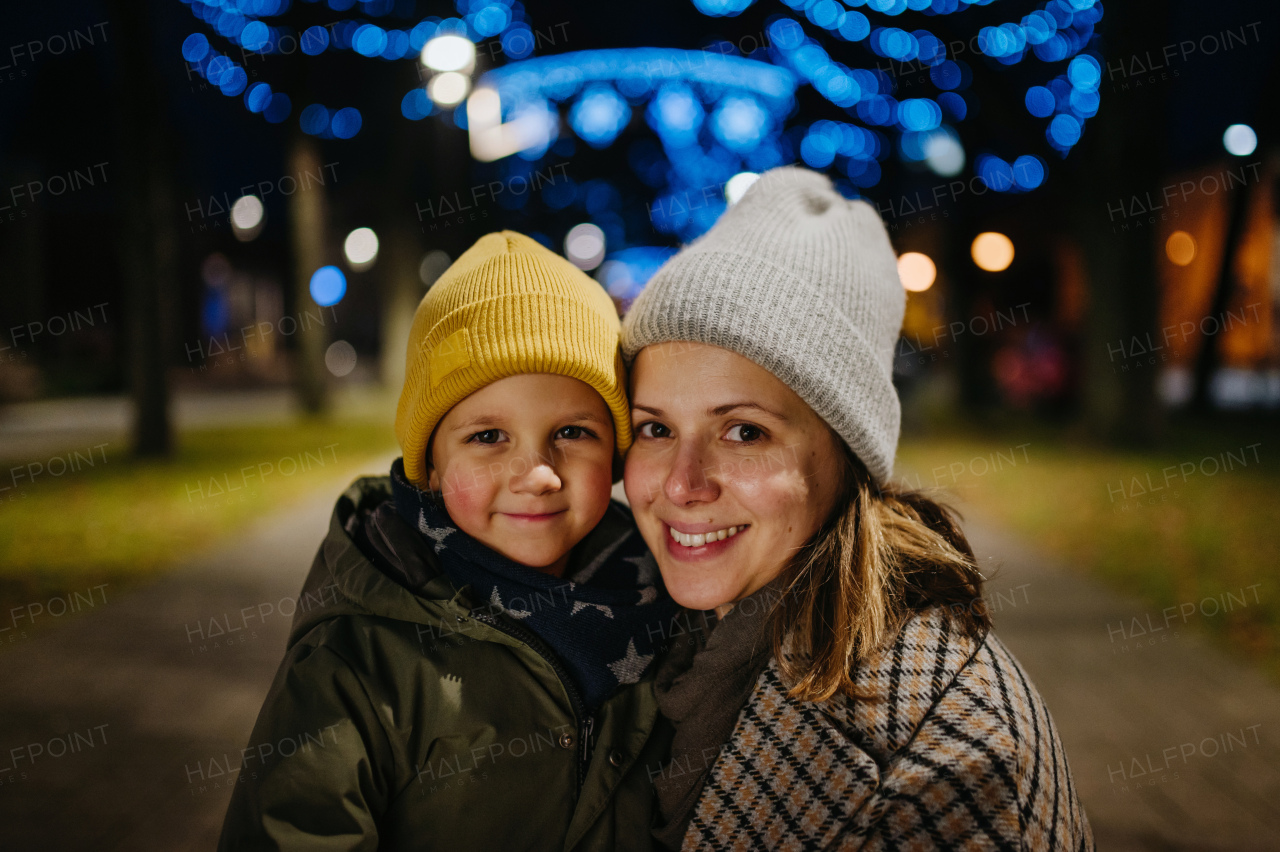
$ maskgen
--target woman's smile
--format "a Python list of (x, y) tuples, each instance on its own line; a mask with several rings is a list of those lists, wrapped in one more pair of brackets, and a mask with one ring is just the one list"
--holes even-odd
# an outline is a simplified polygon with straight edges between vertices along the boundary
[(713, 559), (727, 552), (737, 541), (738, 537), (748, 530), (749, 525), (718, 526), (711, 524), (680, 524), (678, 528), (668, 523), (662, 522), (668, 534), (665, 539), (668, 552), (675, 558), (684, 561), (699, 561)]

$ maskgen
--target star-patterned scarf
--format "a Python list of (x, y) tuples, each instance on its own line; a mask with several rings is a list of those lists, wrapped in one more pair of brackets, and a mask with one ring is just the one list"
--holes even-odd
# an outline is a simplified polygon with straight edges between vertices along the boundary
[[(576, 547), (591, 550), (574, 553), (565, 576), (560, 579), (512, 561), (457, 528), (440, 502), (405, 479), (402, 458), (394, 461), (391, 472), (392, 487), (398, 515), (429, 539), (444, 571), (457, 587), (470, 586), (473, 603), (488, 614), (504, 613), (549, 645), (572, 679), (588, 710), (593, 711), (622, 684), (636, 683), (651, 664), (663, 638), (663, 630), (678, 608), (664, 590), (656, 564), (625, 507), (611, 503), (609, 516)], [(616, 527), (617, 534), (603, 534)]]

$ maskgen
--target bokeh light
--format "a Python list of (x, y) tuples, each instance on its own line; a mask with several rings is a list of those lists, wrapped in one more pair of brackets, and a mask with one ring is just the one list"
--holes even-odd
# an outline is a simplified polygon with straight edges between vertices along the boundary
[(445, 251), (434, 249), (425, 254), (419, 264), (418, 273), (419, 279), (423, 285), (429, 288), (451, 264), (450, 256)]
[(963, 170), (966, 160), (964, 149), (955, 134), (946, 127), (939, 131), (930, 134), (926, 139), (923, 146), (924, 159), (926, 163), (934, 172), (943, 177), (953, 177)]
[(345, 340), (337, 340), (330, 344), (325, 353), (325, 364), (330, 373), (337, 377), (344, 377), (353, 371), (357, 362), (357, 354), (352, 344)]
[(582, 223), (571, 228), (565, 237), (565, 255), (575, 266), (586, 271), (594, 269), (600, 265), (605, 255), (605, 235), (601, 228), (591, 223)]
[(443, 107), (451, 107), (461, 102), (466, 96), (469, 90), (470, 84), (469, 78), (463, 74), (456, 72), (444, 72), (433, 77), (428, 85), (427, 91), (432, 101)]
[(1233, 124), (1226, 129), (1223, 136), (1223, 145), (1230, 154), (1237, 156), (1249, 156), (1257, 149), (1257, 136), (1253, 128), (1246, 124)]
[(726, 202), (731, 205), (740, 200), (750, 186), (758, 180), (760, 174), (751, 172), (742, 172), (735, 175), (726, 182), (725, 189)]
[(362, 117), (359, 111), (353, 107), (344, 107), (333, 114), (330, 124), (331, 129), (334, 136), (341, 139), (350, 139), (358, 133), (362, 125)]
[(359, 271), (371, 267), (376, 260), (379, 249), (379, 241), (377, 235), (371, 228), (365, 227), (353, 229), (346, 237), (343, 248), (345, 258), (354, 270)]
[(247, 242), (257, 237), (263, 228), (265, 210), (261, 200), (255, 195), (245, 195), (236, 200), (231, 208), (230, 216), (233, 232), (238, 240)]
[(596, 85), (588, 88), (569, 111), (569, 122), (576, 134), (594, 148), (603, 148), (611, 144), (630, 120), (631, 109), (612, 87), (607, 85)]
[(997, 272), (1003, 271), (1009, 267), (1014, 257), (1014, 247), (1012, 242), (1006, 235), (996, 232), (985, 232), (978, 235), (974, 240), (971, 246), (971, 255), (973, 260), (978, 267), (986, 271)]
[(928, 290), (936, 280), (936, 267), (931, 258), (921, 252), (906, 252), (898, 258), (898, 272), (901, 283), (906, 290), (912, 292), (922, 292)]
[(459, 35), (440, 35), (428, 41), (423, 47), (420, 58), (423, 65), (437, 72), (453, 72), (466, 71), (473, 67), (475, 58), (475, 45), (471, 40)]
[(1167, 240), (1165, 247), (1167, 257), (1170, 261), (1179, 266), (1187, 266), (1194, 260), (1197, 250), (1197, 243), (1190, 234), (1181, 230), (1172, 233)]
[(313, 274), (309, 283), (309, 292), (314, 302), (321, 307), (328, 307), (336, 304), (344, 297), (347, 286), (346, 277), (337, 266), (328, 265), (319, 268)]

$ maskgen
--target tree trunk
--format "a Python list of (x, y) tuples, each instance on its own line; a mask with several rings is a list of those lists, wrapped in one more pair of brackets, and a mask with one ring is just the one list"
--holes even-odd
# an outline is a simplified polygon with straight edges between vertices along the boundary
[(125, 282), (124, 303), (129, 385), (135, 409), (132, 438), (134, 454), (141, 456), (163, 456), (171, 453), (173, 442), (166, 372), (171, 324), (172, 291), (175, 284), (176, 249), (171, 185), (167, 169), (170, 162), (157, 77), (150, 60), (153, 53), (146, 7), (121, 0), (112, 3), (116, 25), (116, 46), (121, 80), (128, 83), (117, 87), (120, 99), (116, 140), (121, 167), (115, 181), (121, 204), (119, 251)]
[[(327, 263), (327, 219), (323, 185), (314, 184), (304, 191), (295, 192), (289, 199), (290, 234), (294, 271), (294, 303), (298, 321), (297, 348), (295, 355), (295, 383), (300, 405), (309, 414), (324, 414), (329, 407), (328, 388), (324, 359), (327, 343), (327, 324), (304, 321), (306, 309), (316, 306), (310, 295), (310, 279), (314, 272)], [(317, 141), (295, 130), (291, 138), (288, 156), (290, 175), (319, 174), (322, 164)]]
[(392, 390), (399, 390), (404, 382), (407, 348), (414, 313), (425, 289), (417, 273), (422, 254), (417, 232), (412, 224), (397, 224), (391, 228), (387, 235), (382, 283), (381, 352), (381, 378), (384, 386)]
[(1116, 352), (1128, 352), (1131, 339), (1153, 333), (1158, 324), (1159, 296), (1156, 265), (1158, 229), (1143, 216), (1133, 216), (1134, 200), (1157, 195), (1166, 159), (1157, 145), (1166, 137), (1165, 89), (1144, 85), (1128, 91), (1116, 90), (1129, 80), (1113, 77), (1107, 58), (1122, 61), (1165, 43), (1168, 10), (1162, 0), (1135, 0), (1126, 4), (1108, 4), (1105, 22), (1100, 112), (1086, 127), (1076, 158), (1076, 184), (1083, 187), (1072, 209), (1073, 228), (1085, 255), (1089, 285), (1089, 304), (1083, 343), (1083, 415), (1087, 427), (1095, 436), (1127, 444), (1146, 445), (1155, 441), (1163, 428), (1163, 413), (1157, 397), (1157, 367), (1144, 363), (1140, 366)]
[[(1221, 317), (1229, 307), (1235, 292), (1235, 282), (1234, 262), (1245, 227), (1253, 184), (1246, 182), (1230, 198), (1227, 216), (1227, 228), (1214, 291), (1206, 316)], [(1219, 335), (1202, 335), (1193, 371), (1193, 392), (1191, 402), (1191, 410), (1199, 414), (1208, 414), (1212, 409), (1211, 387), (1213, 377), (1219, 365)]]

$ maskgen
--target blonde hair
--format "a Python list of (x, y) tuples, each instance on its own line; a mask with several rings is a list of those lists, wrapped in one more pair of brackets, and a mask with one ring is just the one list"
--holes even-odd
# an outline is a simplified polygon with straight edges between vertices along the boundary
[(826, 524), (784, 570), (784, 591), (771, 614), (774, 655), (787, 681), (794, 684), (789, 694), (797, 700), (824, 701), (838, 692), (853, 696), (853, 668), (857, 660), (889, 643), (910, 614), (937, 605), (971, 635), (990, 628), (990, 618), (982, 598), (982, 578), (971, 549), (950, 508), (931, 499), (925, 493), (892, 484), (877, 486), (858, 459), (845, 446), (841, 496)]

